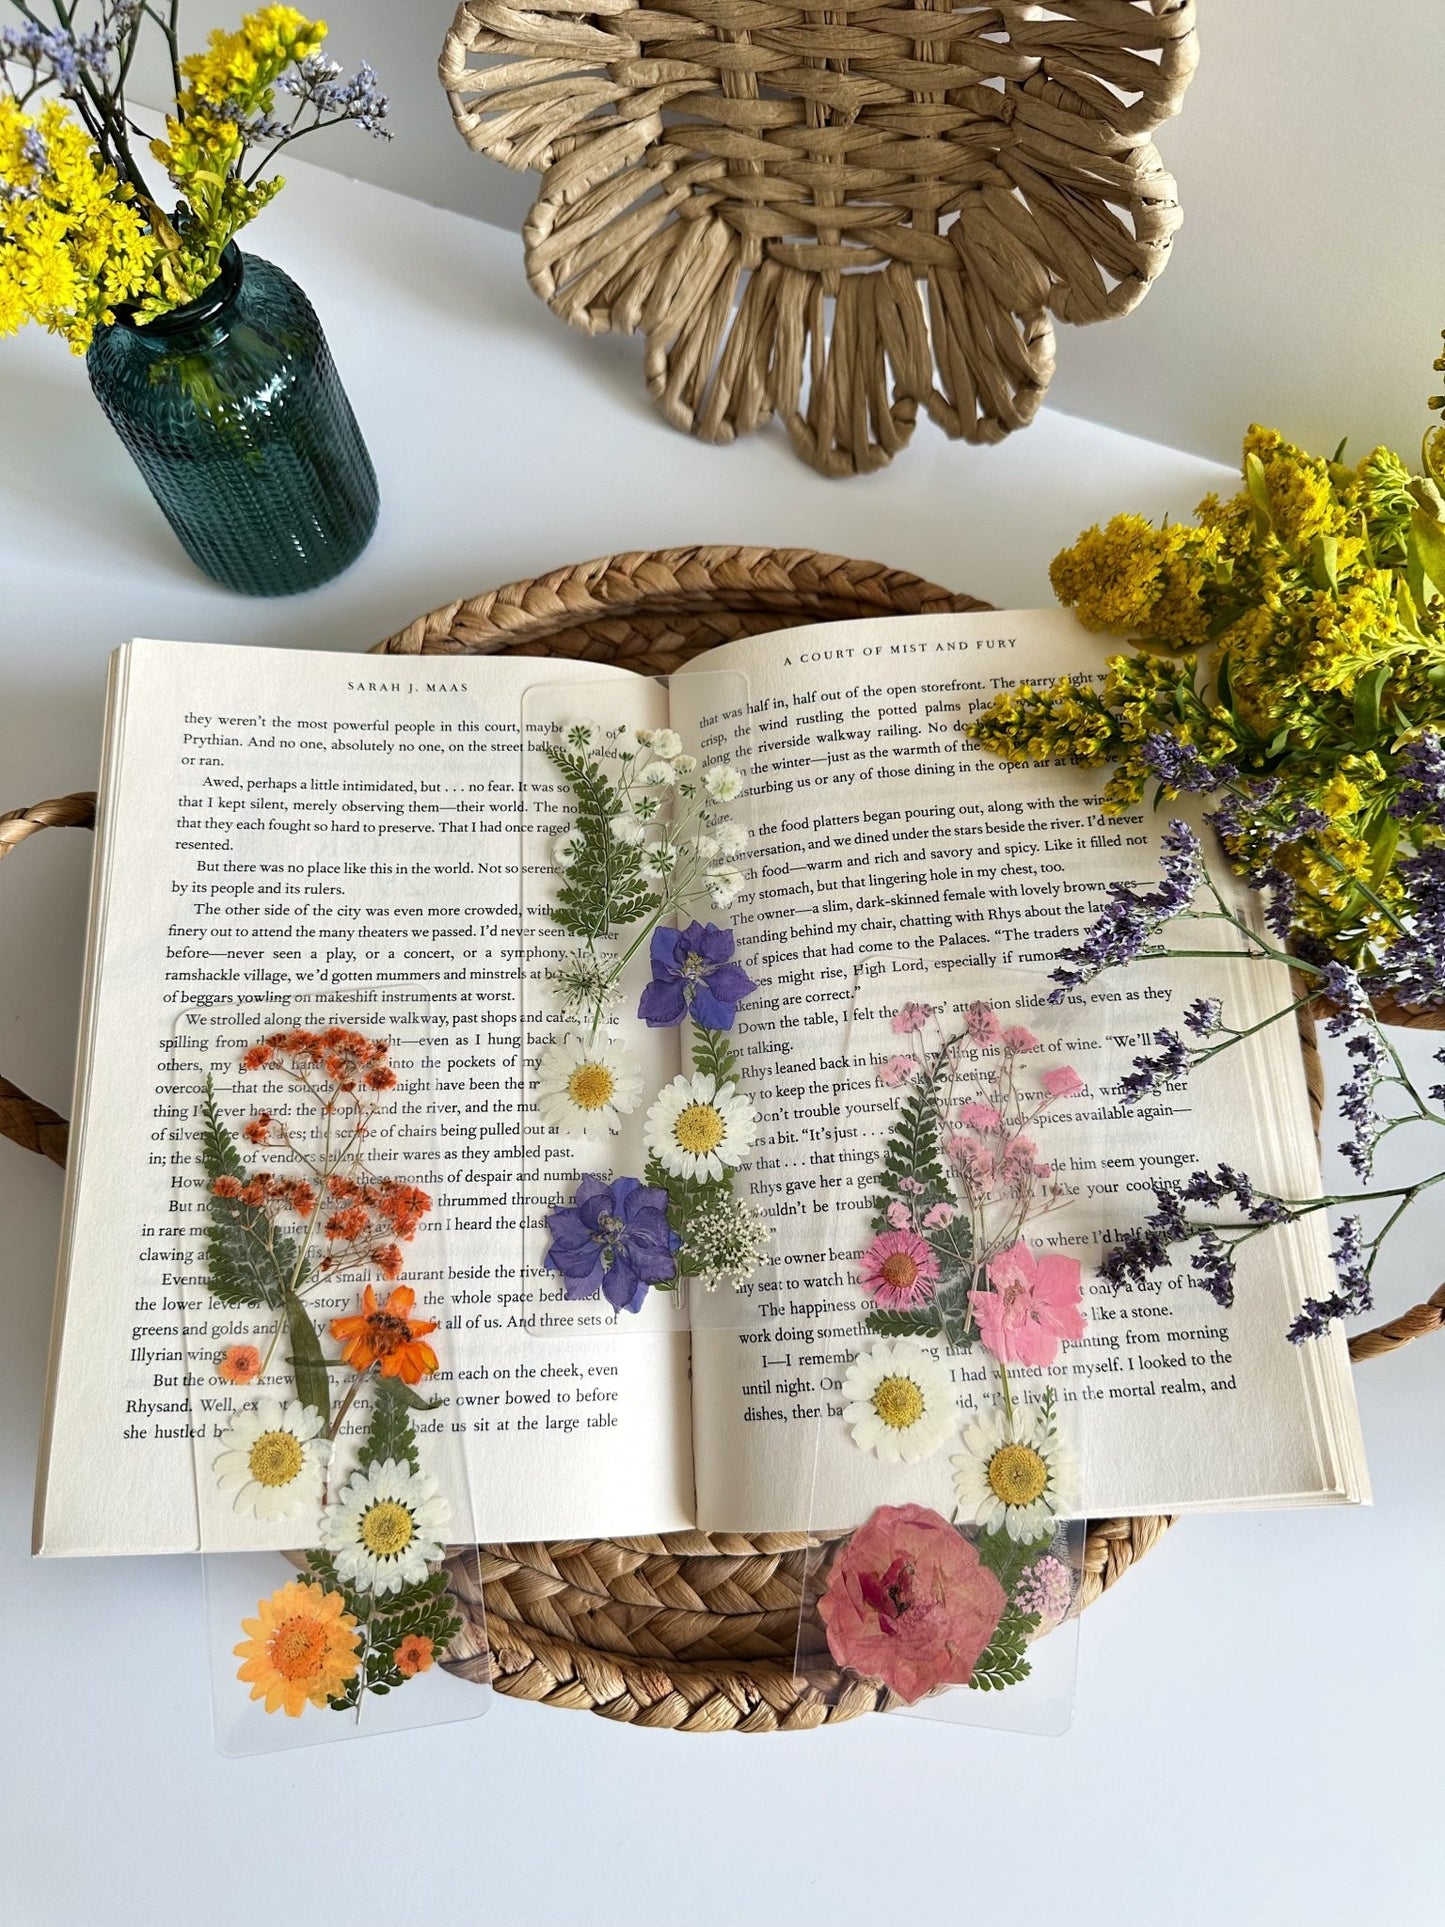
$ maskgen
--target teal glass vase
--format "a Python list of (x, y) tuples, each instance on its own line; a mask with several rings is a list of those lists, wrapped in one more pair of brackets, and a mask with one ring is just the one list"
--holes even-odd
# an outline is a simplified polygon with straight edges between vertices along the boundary
[(305, 591), (339, 574), (363, 551), (375, 527), (379, 505), (375, 472), (315, 313), (301, 289), (273, 263), (240, 252), (233, 243), (226, 248), (217, 280), (195, 301), (143, 326), (124, 318), (96, 331), (86, 357), (92, 388), (188, 555), (210, 578), (241, 594), (275, 596)]

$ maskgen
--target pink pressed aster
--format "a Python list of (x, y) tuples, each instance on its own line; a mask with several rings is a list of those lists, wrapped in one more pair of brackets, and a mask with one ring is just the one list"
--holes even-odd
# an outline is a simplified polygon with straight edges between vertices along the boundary
[(909, 1081), (917, 1068), (916, 1060), (909, 1056), (896, 1055), (884, 1061), (877, 1073), (879, 1082), (890, 1088), (897, 1088)]
[(1001, 1042), (1003, 1033), (997, 1014), (989, 1004), (976, 1002), (968, 1006), (964, 1014), (965, 1027), (972, 1042), (979, 1048), (995, 1046)]
[(1086, 1089), (1084, 1081), (1072, 1066), (1061, 1066), (1045, 1071), (1041, 1080), (1044, 1089), (1050, 1097), (1060, 1098), (1074, 1096)]
[(933, 1013), (933, 1008), (927, 1004), (914, 1002), (906, 1002), (892, 1019), (892, 1028), (895, 1033), (904, 1035), (916, 1033), (922, 1030)]
[(1018, 1025), (1005, 1028), (1002, 1034), (1002, 1041), (1005, 1047), (1017, 1053), (1025, 1053), (1033, 1051), (1041, 1047), (1040, 1040), (1025, 1026)]
[(864, 1677), (878, 1680), (910, 1705), (942, 1685), (967, 1683), (1000, 1622), (1007, 1598), (998, 1578), (981, 1563), (975, 1547), (935, 1511), (909, 1504), (877, 1508), (836, 1556), (818, 1608), (834, 1660)]
[(1013, 1246), (997, 1254), (986, 1266), (990, 1289), (970, 1291), (969, 1300), (984, 1346), (1002, 1362), (1046, 1368), (1054, 1363), (1061, 1341), (1080, 1338), (1083, 1333), (1079, 1260), (1055, 1253), (1034, 1253), (1025, 1240), (1019, 1239)]
[(913, 1230), (896, 1229), (878, 1235), (863, 1254), (860, 1264), (862, 1288), (880, 1309), (903, 1310), (915, 1308), (932, 1298), (939, 1278), (938, 1262), (926, 1240)]
[(1004, 1129), (1004, 1118), (995, 1106), (976, 1101), (971, 1101), (962, 1105), (959, 1115), (959, 1123), (967, 1130), (982, 1133), (998, 1133)]

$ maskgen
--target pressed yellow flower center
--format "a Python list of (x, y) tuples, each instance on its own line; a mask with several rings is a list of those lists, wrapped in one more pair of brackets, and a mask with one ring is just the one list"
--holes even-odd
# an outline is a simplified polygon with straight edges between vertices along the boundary
[(922, 1390), (913, 1379), (903, 1376), (891, 1376), (881, 1380), (871, 1396), (875, 1412), (883, 1423), (893, 1429), (906, 1430), (918, 1422), (925, 1412), (926, 1404)]
[(987, 1481), (995, 1496), (1006, 1505), (1023, 1506), (1033, 1503), (1043, 1495), (1048, 1482), (1048, 1467), (1042, 1456), (1032, 1447), (1013, 1443), (1002, 1446), (990, 1458), (987, 1470)]
[(594, 1111), (605, 1107), (612, 1098), (615, 1090), (615, 1079), (612, 1072), (603, 1064), (588, 1062), (576, 1067), (568, 1081), (568, 1093), (574, 1103), (583, 1110)]
[(914, 1258), (903, 1252), (895, 1252), (887, 1258), (881, 1268), (881, 1276), (884, 1284), (896, 1289), (912, 1287), (918, 1275), (919, 1265)]
[(726, 1136), (726, 1127), (720, 1112), (711, 1104), (695, 1103), (685, 1108), (680, 1114), (674, 1127), (674, 1136), (680, 1148), (695, 1155), (705, 1155), (715, 1150)]
[(282, 1622), (270, 1641), (270, 1659), (276, 1670), (283, 1678), (294, 1681), (312, 1678), (320, 1671), (328, 1651), (328, 1635), (326, 1627), (320, 1620), (309, 1617), (298, 1617)]
[(258, 1436), (249, 1451), (248, 1464), (252, 1478), (263, 1487), (277, 1488), (291, 1483), (301, 1471), (304, 1463), (304, 1450), (299, 1440), (290, 1431), (269, 1431)]
[(362, 1543), (373, 1557), (382, 1558), (392, 1557), (405, 1550), (415, 1535), (414, 1520), (408, 1508), (396, 1501), (382, 1500), (370, 1506), (362, 1517), (359, 1530)]

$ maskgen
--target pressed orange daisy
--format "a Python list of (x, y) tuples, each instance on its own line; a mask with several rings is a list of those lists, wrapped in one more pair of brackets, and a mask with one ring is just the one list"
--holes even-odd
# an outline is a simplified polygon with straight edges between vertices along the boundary
[(379, 1307), (373, 1286), (365, 1286), (360, 1313), (331, 1320), (331, 1336), (343, 1342), (343, 1360), (361, 1373), (378, 1364), (382, 1376), (390, 1376), (412, 1386), (437, 1369), (438, 1361), (434, 1350), (422, 1340), (437, 1328), (436, 1322), (411, 1318), (416, 1293), (408, 1286), (399, 1286), (391, 1291), (384, 1306)]
[(268, 1599), (258, 1602), (257, 1618), (242, 1620), (242, 1630), (250, 1636), (233, 1650), (244, 1661), (236, 1676), (251, 1685), (251, 1699), (263, 1699), (268, 1713), (283, 1709), (289, 1717), (299, 1717), (307, 1703), (320, 1707), (344, 1690), (347, 1683), (359, 1670), (357, 1621), (345, 1611), (341, 1593), (325, 1591), (317, 1584), (298, 1580), (288, 1583)]
[(417, 1634), (407, 1634), (393, 1652), (393, 1662), (398, 1672), (409, 1678), (432, 1667), (434, 1659), (434, 1643), (428, 1636)]
[(228, 1346), (218, 1361), (216, 1369), (220, 1377), (230, 1383), (241, 1385), (250, 1383), (258, 1377), (262, 1368), (262, 1358), (257, 1346), (245, 1344)]

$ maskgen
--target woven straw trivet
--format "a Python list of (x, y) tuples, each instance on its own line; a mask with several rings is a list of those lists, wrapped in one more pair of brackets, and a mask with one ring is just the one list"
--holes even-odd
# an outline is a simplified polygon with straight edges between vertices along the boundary
[[(803, 1533), (744, 1536), (689, 1532), (629, 1539), (498, 1545), (479, 1549), (486, 1635), (471, 1614), (448, 1663), (455, 1671), (517, 1697), (645, 1725), (697, 1732), (763, 1732), (810, 1727), (889, 1707), (890, 1695), (863, 1684), (841, 1685), (816, 1620), (804, 1631), (802, 1676), (793, 1663), (807, 1572), (826, 1552), (826, 1541)], [(378, 647), (391, 653), (567, 655), (664, 674), (719, 641), (801, 623), (863, 616), (978, 609), (990, 606), (885, 567), (807, 551), (715, 547), (624, 554), (568, 568), (433, 611)], [(1088, 1527), (1080, 1608), (1098, 1598), (1165, 1534), (1169, 1517), (1095, 1520)], [(66, 1147), (65, 1121), (0, 1078), (0, 1133), (62, 1165)], [(0, 857), (43, 826), (90, 826), (94, 797), (67, 797), (0, 816)], [(1355, 1360), (1388, 1352), (1445, 1324), (1444, 1286), (1428, 1302), (1350, 1342)], [(1300, 1033), (1312, 1101), (1318, 1111), (1324, 1088), (1311, 1023)], [(464, 1615), (475, 1594), (477, 1567), (458, 1560), (451, 1570)]]
[(1149, 136), (1180, 104), (1197, 60), (1192, 0), (993, 0), (852, 0), (822, 8), (749, 0), (535, 0), (464, 0), (446, 38), (438, 68), (459, 132), (475, 151), (540, 179), (523, 231), (528, 282), (553, 311), (582, 331), (642, 334), (647, 384), (668, 422), (707, 441), (728, 442), (778, 416), (802, 459), (831, 476), (876, 470), (908, 442), (921, 411), (954, 437), (992, 443), (1034, 418), (1054, 371), (1054, 319), (1084, 325), (1128, 313), (1163, 269), (1180, 216), (1174, 184)]

